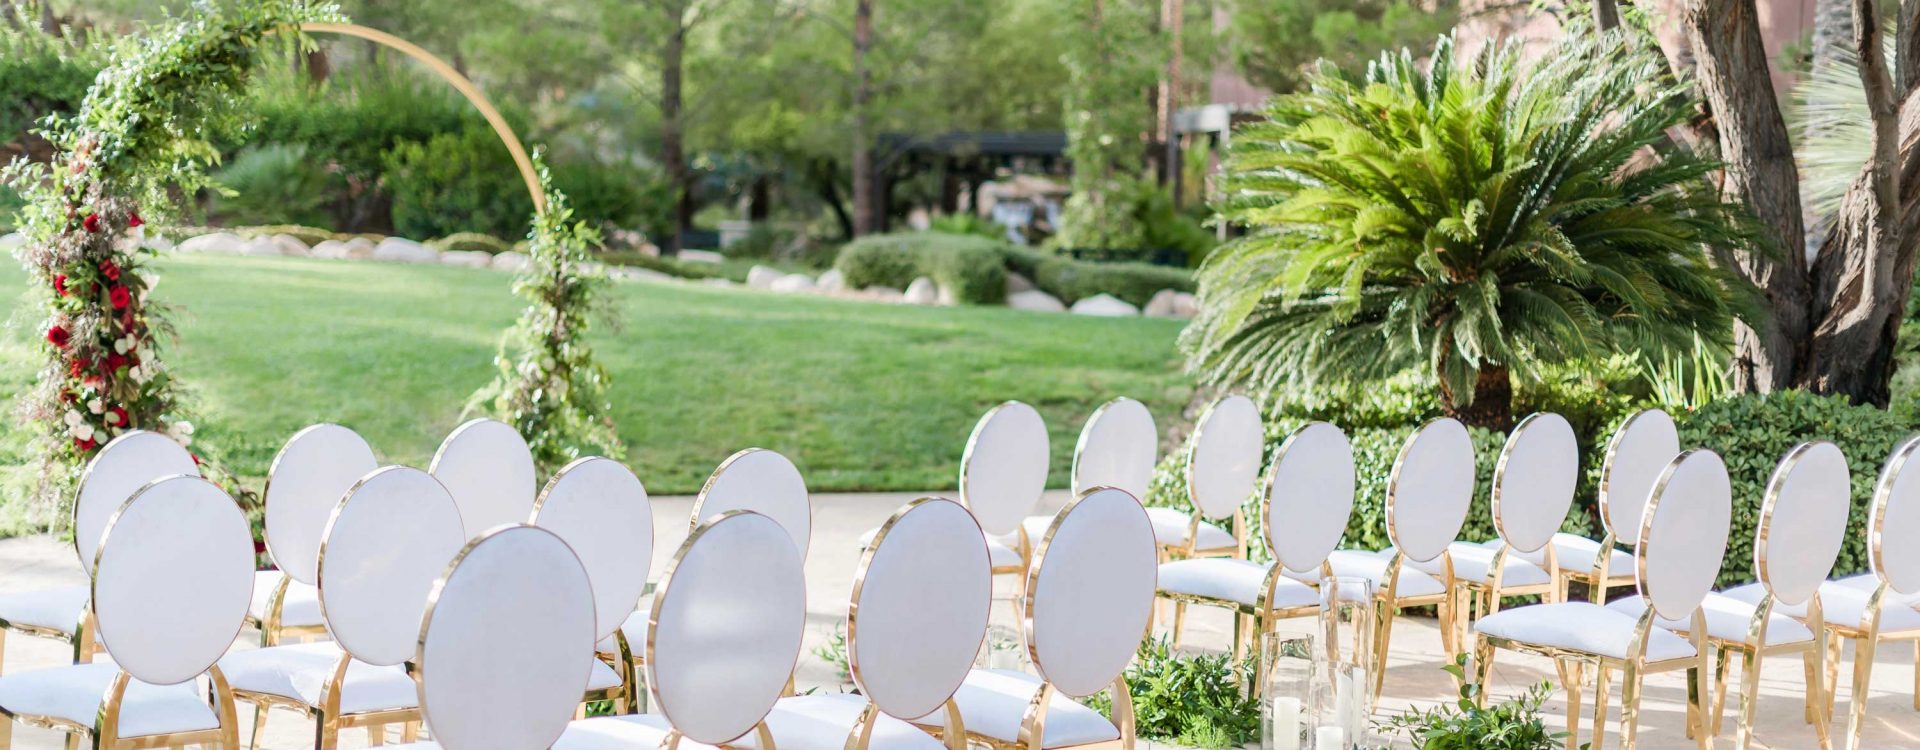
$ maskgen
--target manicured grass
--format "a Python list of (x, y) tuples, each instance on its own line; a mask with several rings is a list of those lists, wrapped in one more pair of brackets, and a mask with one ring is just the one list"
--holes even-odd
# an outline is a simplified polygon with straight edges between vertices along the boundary
[[(631, 281), (611, 286), (618, 317), (595, 332), (591, 341), (612, 375), (614, 416), (631, 453), (625, 457), (654, 494), (691, 493), (730, 452), (753, 445), (779, 450), (795, 460), (815, 490), (917, 490), (951, 488), (970, 427), (982, 411), (1006, 398), (1030, 402), (1046, 416), (1052, 435), (1052, 485), (1064, 486), (1079, 424), (1101, 401), (1124, 394), (1147, 402), (1165, 429), (1192, 393), (1174, 348), (1179, 322), (1026, 313), (1002, 308), (922, 308)], [(442, 436), (459, 421), (469, 395), (492, 377), (498, 337), (520, 310), (506, 274), (481, 270), (330, 261), (189, 256), (160, 261), (156, 299), (175, 308), (180, 340), (167, 359), (189, 388), (198, 441), (215, 446), (245, 477), (260, 477), (283, 440), (306, 424), (331, 420), (360, 430), (385, 460), (424, 467)], [(38, 318), (6, 292), (12, 322), (0, 344), (0, 386), (17, 393), (34, 375)], [(0, 267), (0, 289), (20, 289), (26, 277), (16, 265)]]

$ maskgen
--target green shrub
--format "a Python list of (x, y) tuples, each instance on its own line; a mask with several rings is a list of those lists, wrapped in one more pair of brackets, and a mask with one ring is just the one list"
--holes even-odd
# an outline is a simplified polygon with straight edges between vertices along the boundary
[[(557, 186), (574, 199), (575, 216), (598, 225), (638, 229), (650, 237), (664, 237), (672, 232), (672, 191), (658, 168), (643, 168), (629, 165), (603, 163), (587, 155), (575, 153), (569, 159), (553, 161), (553, 178)], [(561, 154), (549, 154), (550, 160)]]
[(1734, 514), (1728, 550), (1719, 579), (1721, 586), (1751, 581), (1754, 533), (1769, 477), (1787, 451), (1802, 442), (1821, 439), (1833, 441), (1846, 455), (1851, 470), (1852, 504), (1846, 538), (1834, 572), (1836, 576), (1868, 570), (1867, 523), (1878, 473), (1896, 445), (1913, 433), (1913, 429), (1895, 415), (1873, 407), (1851, 405), (1842, 397), (1819, 396), (1801, 391), (1786, 391), (1762, 395), (1740, 395), (1711, 403), (1694, 412), (1675, 414), (1682, 447), (1707, 447), (1719, 453), (1727, 465), (1732, 483)]
[(1138, 263), (1103, 263), (1076, 261), (1062, 257), (1050, 257), (1039, 262), (1033, 279), (1038, 287), (1070, 304), (1081, 299), (1105, 293), (1124, 300), (1137, 306), (1144, 305), (1154, 294), (1163, 289), (1191, 292), (1197, 287), (1187, 269)]
[(472, 126), (450, 133), (437, 134), (424, 142), (400, 142), (387, 155), (385, 181), (393, 196), (392, 215), (395, 231), (403, 236), (432, 237), (468, 231), (511, 237), (527, 234), (533, 206), (515, 164), (495, 133), (485, 126)]
[(1378, 726), (1382, 731), (1403, 735), (1417, 750), (1553, 750), (1561, 745), (1567, 734), (1550, 732), (1540, 717), (1541, 707), (1554, 690), (1551, 683), (1539, 683), (1515, 699), (1484, 708), (1475, 703), (1484, 686), (1465, 681), (1468, 655), (1462, 654), (1444, 669), (1461, 684), (1458, 701), (1425, 710), (1416, 708), (1382, 722)]
[(244, 150), (212, 176), (225, 188), (211, 201), (210, 212), (218, 223), (228, 225), (296, 224), (301, 225), (333, 225), (334, 217), (331, 205), (335, 196), (344, 189), (344, 182), (310, 157), (308, 148), (303, 145), (269, 144)]
[[(1162, 637), (1143, 640), (1135, 659), (1124, 674), (1132, 698), (1138, 736), (1182, 746), (1223, 750), (1259, 741), (1260, 714), (1258, 698), (1242, 693), (1243, 675), (1253, 671), (1251, 659), (1238, 664), (1227, 654), (1185, 656), (1174, 653), (1168, 641)], [(1086, 702), (1101, 713), (1111, 715), (1111, 698), (1103, 691)]]
[(833, 265), (844, 275), (848, 285), (857, 288), (876, 285), (903, 289), (918, 276), (929, 277), (960, 302), (974, 304), (995, 304), (1003, 301), (1005, 296), (1006, 269), (1001, 244), (983, 238), (932, 233), (876, 235), (859, 239), (841, 249)]
[(510, 250), (512, 245), (491, 235), (474, 232), (458, 232), (427, 242), (430, 246), (443, 251), (477, 251), (496, 254)]
[(729, 258), (760, 259), (771, 259), (781, 255), (786, 247), (796, 240), (796, 231), (763, 223), (755, 223), (745, 236), (722, 248), (721, 252)]
[(967, 212), (937, 216), (931, 220), (929, 231), (940, 233), (973, 236), (994, 240), (1006, 240), (1008, 230), (1003, 226), (979, 215)]

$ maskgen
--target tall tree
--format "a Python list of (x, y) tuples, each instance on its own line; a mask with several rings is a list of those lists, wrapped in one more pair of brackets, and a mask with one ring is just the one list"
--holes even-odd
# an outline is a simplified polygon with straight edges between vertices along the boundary
[(857, 237), (878, 230), (878, 197), (875, 190), (873, 156), (868, 111), (873, 83), (868, 59), (873, 43), (873, 0), (856, 0), (852, 38), (853, 61), (852, 122), (852, 152), (851, 161), (854, 210), (853, 219), (853, 235)]

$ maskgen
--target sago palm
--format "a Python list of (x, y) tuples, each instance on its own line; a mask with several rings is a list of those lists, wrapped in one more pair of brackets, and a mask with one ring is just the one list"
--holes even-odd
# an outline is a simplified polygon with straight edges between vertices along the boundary
[(1357, 78), (1322, 65), (1306, 91), (1276, 99), (1265, 120), (1236, 132), (1228, 161), (1223, 217), (1247, 228), (1248, 234), (1217, 251), (1200, 270), (1203, 310), (1183, 339), (1191, 367), (1208, 381), (1270, 394), (1284, 387), (1380, 378), (1421, 368), (1437, 379), (1445, 409), (1473, 424), (1499, 428), (1510, 425), (1512, 378), (1535, 376), (1540, 366), (1619, 352), (1691, 347), (1696, 330), (1712, 341), (1726, 341), (1733, 320), (1753, 308), (1753, 292), (1710, 261), (1707, 248), (1752, 241), (1741, 207), (1720, 200), (1702, 178), (1717, 165), (1686, 153), (1654, 154), (1666, 128), (1683, 122), (1691, 110), (1682, 88), (1668, 80), (1660, 58), (1619, 36), (1587, 33), (1524, 65), (1513, 47), (1492, 48), (1470, 61), (1456, 61), (1453, 40), (1442, 37), (1425, 65), (1408, 52), (1384, 55)]

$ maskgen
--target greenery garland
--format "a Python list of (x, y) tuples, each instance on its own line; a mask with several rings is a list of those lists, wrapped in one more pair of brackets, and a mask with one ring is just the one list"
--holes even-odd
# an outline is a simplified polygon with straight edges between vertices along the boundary
[(584, 339), (604, 279), (591, 259), (591, 249), (602, 244), (599, 232), (585, 221), (575, 221), (567, 197), (556, 188), (539, 151), (533, 155), (546, 201), (545, 210), (537, 213), (529, 238), (529, 261), (512, 288), (528, 303), (519, 322), (504, 335), (496, 361), (500, 372), (494, 381), (474, 394), (467, 411), (483, 411), (513, 426), (525, 437), (543, 474), (551, 473), (567, 462), (591, 452), (619, 458), (624, 452), (612, 420), (605, 390), (609, 379)]
[(181, 19), (121, 39), (75, 115), (49, 119), (41, 133), (56, 149), (50, 165), (17, 159), (2, 175), (25, 199), (21, 229), (27, 240), (15, 253), (34, 281), (46, 318), (42, 332), (46, 360), (34, 389), (20, 397), (19, 414), (37, 433), (33, 450), (42, 460), (33, 503), (56, 524), (81, 466), (110, 438), (132, 429), (163, 430), (188, 443), (192, 425), (177, 417), (180, 388), (161, 362), (162, 341), (170, 331), (163, 311), (147, 299), (153, 281), (143, 262), (155, 252), (141, 229), (146, 220), (170, 215), (179, 198), (211, 185), (204, 169), (219, 157), (212, 140), (242, 126), (246, 120), (236, 108), (269, 34), (308, 22), (343, 20), (335, 5), (301, 0), (255, 0), (229, 8), (201, 0)]

